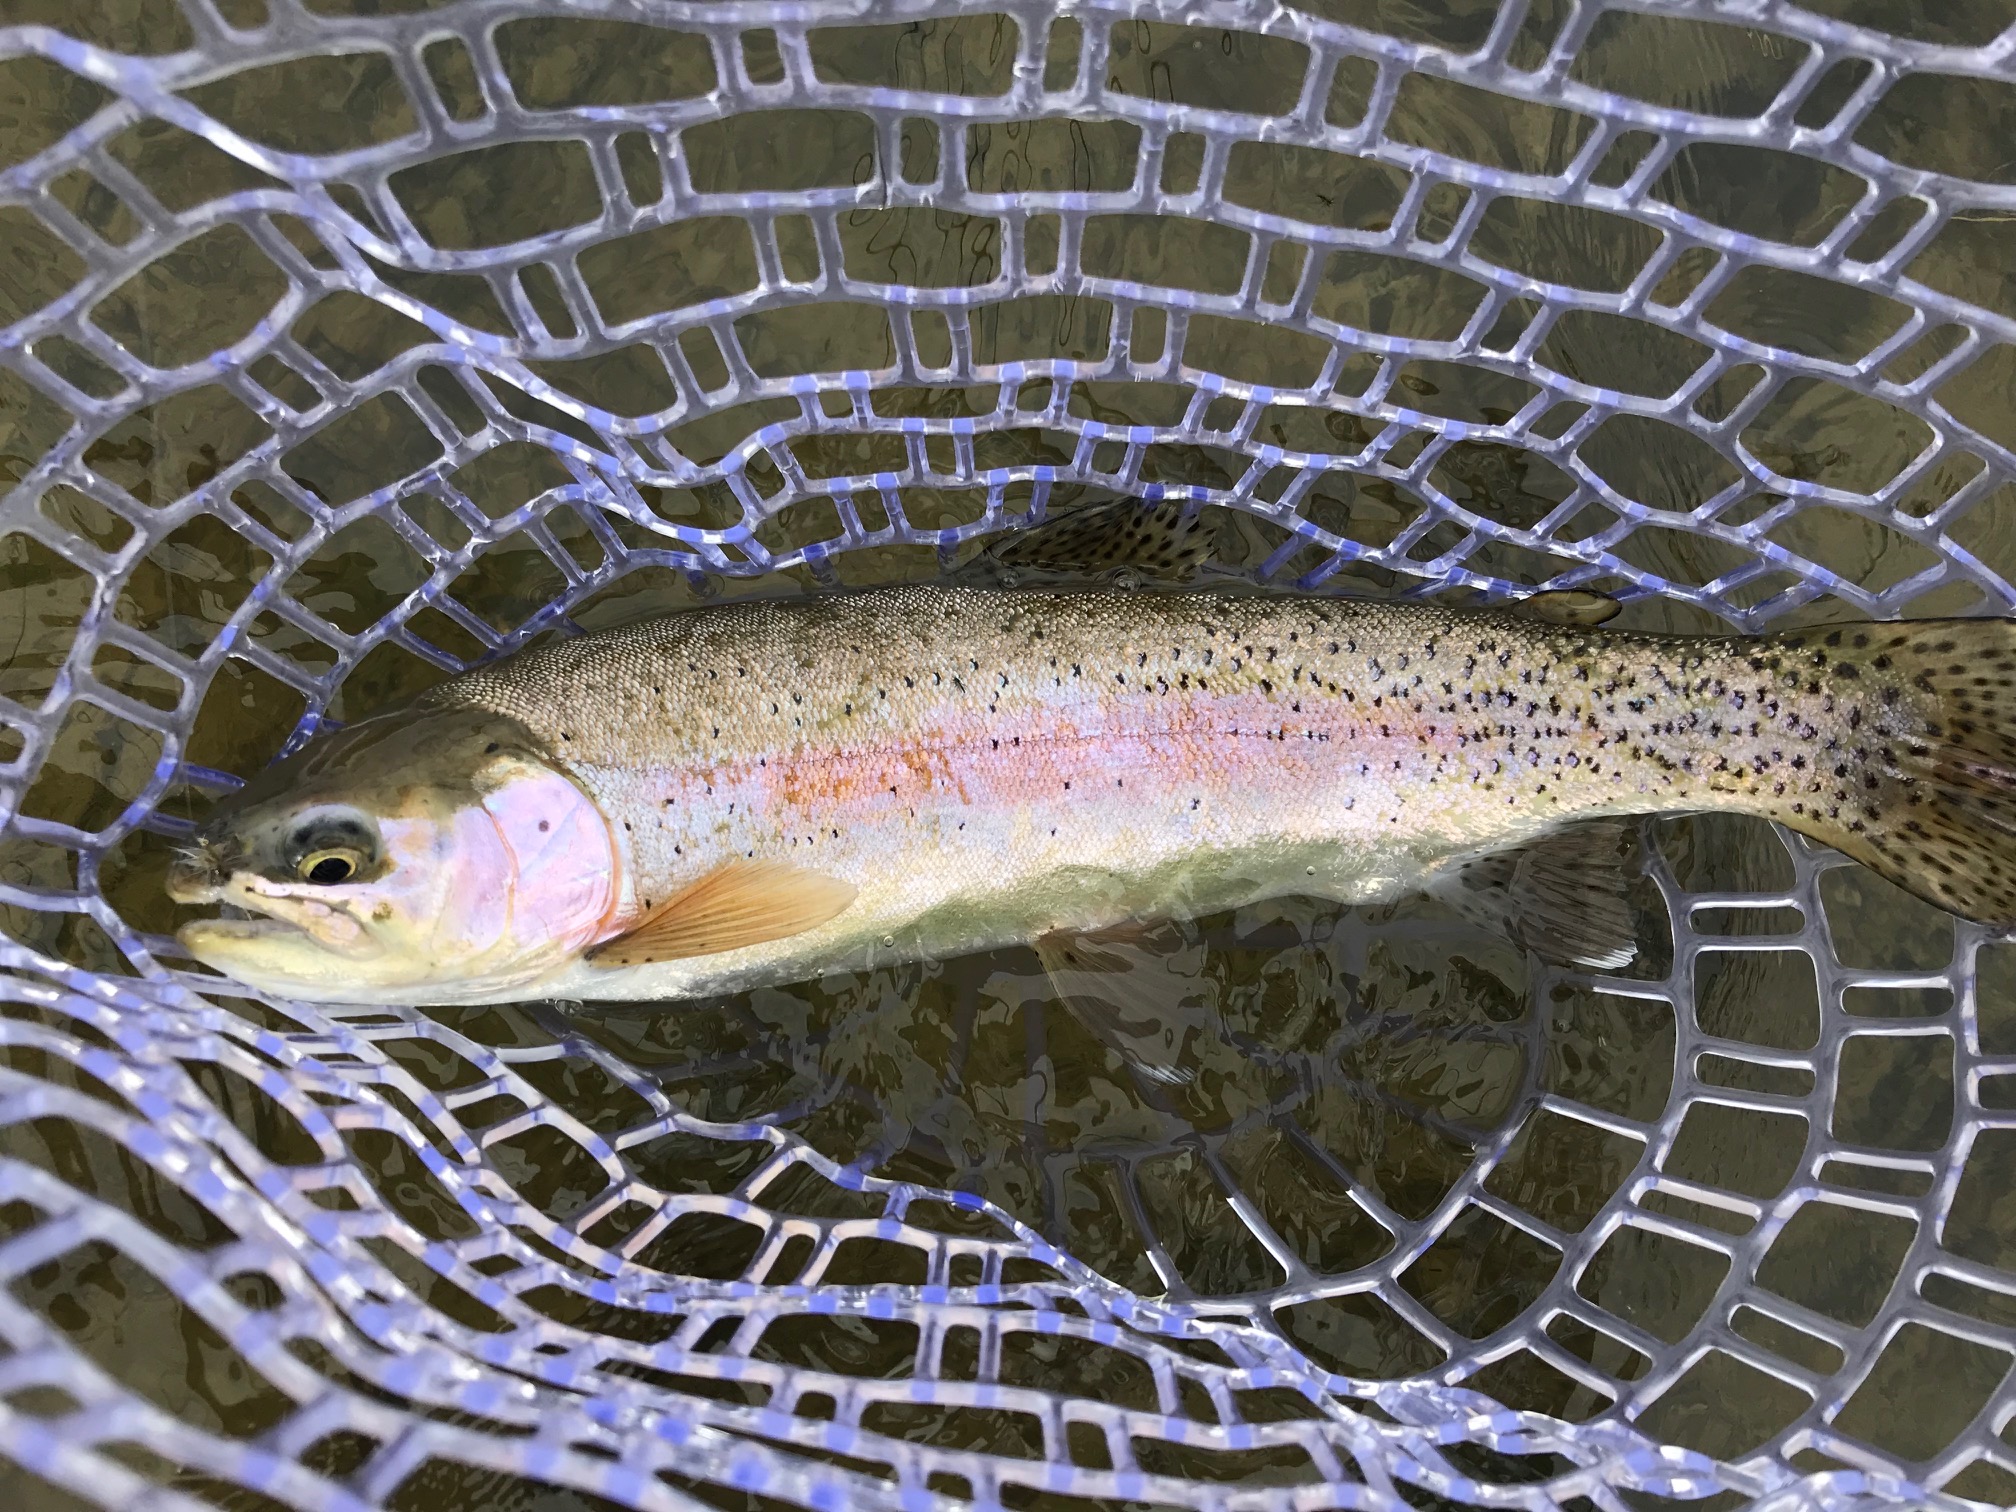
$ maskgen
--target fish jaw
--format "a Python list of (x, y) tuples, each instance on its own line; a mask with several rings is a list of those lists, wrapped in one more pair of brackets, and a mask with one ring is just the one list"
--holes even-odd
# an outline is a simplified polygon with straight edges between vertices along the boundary
[(337, 987), (384, 958), (385, 948), (351, 912), (352, 900), (332, 896), (338, 889), (308, 889), (279, 884), (254, 874), (236, 873), (217, 882), (184, 872), (171, 877), (170, 892), (177, 902), (221, 905), (242, 910), (249, 916), (206, 919), (186, 923), (177, 932), (178, 941), (196, 960), (237, 980), (267, 990), (296, 995)]
[(276, 997), (354, 1005), (455, 1006), (508, 1002), (550, 994), (544, 978), (566, 967), (529, 969), (515, 976), (503, 974), (435, 982), (422, 975), (400, 974), (391, 980), (378, 980), (360, 971), (360, 963), (319, 947), (305, 931), (280, 919), (265, 917), (206, 919), (185, 924), (177, 933), (178, 943), (192, 958), (247, 988)]
[(354, 974), (343, 972), (344, 959), (317, 946), (303, 930), (282, 920), (264, 917), (245, 919), (209, 919), (186, 924), (177, 932), (178, 943), (195, 960), (245, 985), (283, 996), (323, 996), (336, 992), (346, 976), (354, 982)]
[(359, 964), (317, 946), (306, 931), (279, 919), (263, 917), (205, 919), (184, 925), (177, 933), (178, 944), (194, 959), (247, 988), (279, 998), (359, 1005), (414, 1006), (461, 1006), (518, 1001), (553, 994), (545, 980), (552, 970), (529, 970), (517, 976), (502, 975), (435, 982), (419, 975), (380, 981), (360, 973)]

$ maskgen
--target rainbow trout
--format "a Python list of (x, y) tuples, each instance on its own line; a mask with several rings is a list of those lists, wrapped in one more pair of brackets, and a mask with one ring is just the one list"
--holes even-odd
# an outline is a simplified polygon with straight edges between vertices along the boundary
[(913, 588), (709, 609), (543, 646), (444, 682), (410, 706), (325, 736), (221, 803), (169, 880), (176, 899), (232, 905), (250, 915), (189, 923), (179, 938), (195, 958), (258, 989), (335, 1001), (466, 1004), (516, 999), (677, 999), (804, 979), (832, 969), (1084, 935), (1132, 920), (1176, 920), (1293, 892), (1364, 903), (1476, 876), (1478, 861), (1523, 846), (1530, 864), (1498, 866), (1515, 937), (1564, 959), (1614, 965), (1631, 954), (1618, 870), (1559, 849), (1562, 828), (1593, 817), (1714, 809), (1765, 817), (1829, 844), (1945, 910), (1994, 925), (2016, 922), (2016, 623), (1987, 619), (1836, 626), (1761, 637), (1662, 637), (1552, 624), (1530, 616), (1228, 592), (1130, 593)]

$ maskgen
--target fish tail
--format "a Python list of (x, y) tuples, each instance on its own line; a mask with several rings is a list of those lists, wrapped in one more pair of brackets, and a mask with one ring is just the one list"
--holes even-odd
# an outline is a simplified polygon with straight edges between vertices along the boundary
[(1975, 922), (2004, 927), (2016, 924), (2016, 621), (1982, 618), (1824, 627), (1771, 638), (1789, 652), (1780, 673), (1848, 708), (1848, 732), (1830, 761), (1816, 760), (1823, 788), (1796, 813), (1776, 806), (1771, 816), (1842, 851), (1918, 897)]

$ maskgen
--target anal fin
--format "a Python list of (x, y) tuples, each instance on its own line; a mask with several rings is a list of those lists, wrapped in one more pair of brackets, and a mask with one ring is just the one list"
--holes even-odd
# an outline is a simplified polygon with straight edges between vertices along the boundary
[(1629, 964), (1637, 954), (1635, 923), (1628, 898), (1629, 880), (1623, 863), (1627, 828), (1623, 821), (1604, 819), (1577, 824), (1523, 848), (1484, 855), (1462, 862), (1432, 884), (1429, 892), (1473, 921), (1555, 962), (1611, 969)]
[(584, 956), (590, 964), (603, 967), (635, 966), (713, 954), (801, 934), (833, 919), (853, 902), (857, 889), (840, 879), (778, 862), (737, 860), (725, 863), (651, 910), (624, 933), (592, 947)]

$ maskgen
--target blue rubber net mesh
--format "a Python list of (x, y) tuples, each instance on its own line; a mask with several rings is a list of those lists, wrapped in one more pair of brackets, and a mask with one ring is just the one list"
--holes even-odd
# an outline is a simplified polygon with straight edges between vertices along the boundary
[(175, 954), (160, 868), (202, 799), (310, 732), (524, 640), (780, 582), (803, 588), (937, 574), (992, 537), (1088, 499), (1133, 496), (1205, 513), (1226, 571), (1284, 584), (1475, 603), (1550, 583), (1617, 593), (1643, 625), (1758, 628), (1834, 616), (2011, 611), (2016, 428), (2014, 29), (1878, 3), (1126, 4), (362, 4), (163, 0), (85, 13), (18, 0), (0, 31), (0, 394), (8, 635), (0, 857), (0, 1450), (20, 1506), (1181, 1506), (1811, 1506), (2013, 1500), (2016, 956), (1792, 837), (1692, 821), (1647, 832), (1641, 901), (1673, 924), (1622, 974), (1563, 974), (1472, 942), (1457, 974), (1432, 918), (1249, 910), (1201, 965), (1230, 1025), (1196, 1105), (1143, 1112), (1044, 1056), (1041, 980), (1008, 962), (979, 981), (920, 966), (664, 1014), (538, 1005), (457, 1016), (255, 999)]

